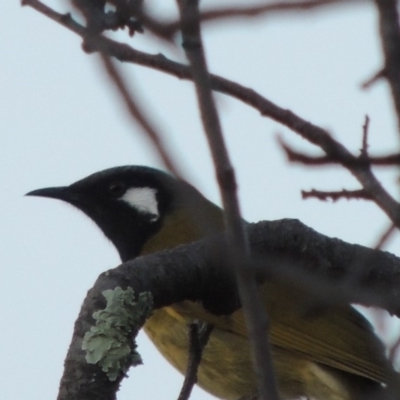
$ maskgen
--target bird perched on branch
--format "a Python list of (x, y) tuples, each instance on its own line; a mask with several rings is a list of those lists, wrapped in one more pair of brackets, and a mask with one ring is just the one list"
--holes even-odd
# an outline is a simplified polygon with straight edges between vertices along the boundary
[[(267, 280), (260, 288), (261, 295), (270, 319), (269, 339), (272, 346), (272, 355), (278, 389), (282, 399), (293, 399), (301, 396), (321, 400), (356, 400), (377, 398), (392, 369), (384, 354), (383, 346), (364, 317), (350, 306), (333, 307), (307, 320), (299, 310), (299, 304), (304, 303), (305, 294), (295, 288), (290, 290)], [(69, 186), (35, 190), (27, 195), (55, 198), (69, 203), (81, 210), (95, 222), (115, 246), (124, 262), (136, 257), (189, 243), (224, 230), (223, 211), (205, 198), (192, 186), (156, 169), (138, 166), (126, 166), (109, 169), (89, 176)], [(198, 373), (198, 383), (202, 388), (221, 399), (234, 400), (256, 397), (256, 379), (253, 372), (248, 338), (243, 313), (240, 309), (227, 316), (212, 315), (196, 303), (186, 301), (154, 311), (145, 324), (144, 329), (157, 348), (169, 362), (181, 372), (185, 373), (188, 356), (187, 324), (196, 319), (212, 324), (214, 328), (204, 350)]]

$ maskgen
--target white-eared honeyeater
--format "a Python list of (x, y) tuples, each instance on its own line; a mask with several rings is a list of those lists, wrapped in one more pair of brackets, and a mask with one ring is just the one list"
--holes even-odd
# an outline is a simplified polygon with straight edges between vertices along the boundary
[[(291, 290), (267, 280), (259, 289), (270, 319), (270, 339), (278, 389), (282, 399), (293, 399), (301, 396), (322, 400), (358, 400), (372, 398), (382, 398), (387, 374), (392, 374), (392, 368), (386, 358), (382, 344), (375, 335), (366, 319), (350, 306), (334, 307), (312, 318), (305, 319), (298, 309), (303, 299), (303, 293)], [(123, 262), (135, 257), (185, 244), (224, 230), (223, 211), (204, 197), (192, 186), (156, 169), (139, 166), (124, 166), (101, 171), (68, 186), (35, 190), (27, 195), (60, 199), (78, 208), (93, 220), (116, 247)], [(200, 305), (187, 301), (154, 311), (144, 326), (145, 331), (158, 349), (170, 363), (183, 373), (185, 373), (188, 353), (187, 323), (199, 319), (214, 325), (209, 341), (205, 347), (198, 375), (198, 384), (212, 394), (222, 399), (237, 400), (255, 396), (256, 384), (253, 372), (247, 333), (243, 314), (240, 309), (229, 315), (217, 316), (205, 311)]]

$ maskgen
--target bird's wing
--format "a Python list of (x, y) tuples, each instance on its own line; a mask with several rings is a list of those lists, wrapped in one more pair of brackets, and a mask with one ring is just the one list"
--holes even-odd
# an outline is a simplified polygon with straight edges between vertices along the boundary
[[(373, 332), (371, 326), (366, 319), (351, 306), (331, 307), (325, 308), (316, 315), (306, 317), (307, 305), (309, 312), (311, 304), (309, 296), (296, 290), (279, 285), (269, 283), (262, 285), (261, 294), (268, 313), (270, 326), (269, 333), (270, 341), (272, 345), (294, 352), (318, 363), (365, 377), (378, 382), (385, 382), (391, 369), (390, 365), (384, 354), (383, 345)], [(243, 312), (239, 310), (228, 316), (218, 316), (208, 313), (198, 304), (191, 302), (185, 302), (175, 307), (176, 311), (186, 318), (199, 319), (212, 324), (217, 328), (247, 336), (247, 331)]]

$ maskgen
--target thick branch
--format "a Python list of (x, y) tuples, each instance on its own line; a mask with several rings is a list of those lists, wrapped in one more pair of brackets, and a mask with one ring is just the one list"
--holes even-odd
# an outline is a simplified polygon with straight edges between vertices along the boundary
[[(225, 241), (223, 235), (217, 237), (133, 260), (101, 275), (87, 295), (75, 326), (73, 338), (66, 360), (58, 400), (114, 400), (122, 375), (115, 382), (110, 381), (97, 365), (88, 365), (81, 347), (84, 335), (94, 323), (92, 316), (94, 311), (104, 308), (103, 290), (131, 287), (136, 294), (152, 292), (154, 307), (158, 308), (185, 300), (201, 301), (206, 309), (215, 314), (229, 314), (238, 308), (236, 289), (230, 268), (223, 268), (225, 257)], [(400, 259), (389, 253), (351, 244), (319, 234), (296, 220), (282, 220), (248, 225), (249, 238), (252, 251), (255, 256), (254, 263), (259, 281), (273, 277), (277, 284), (291, 284), (306, 290), (325, 302), (329, 299), (329, 305), (342, 305), (350, 302), (382, 307), (400, 317)]]

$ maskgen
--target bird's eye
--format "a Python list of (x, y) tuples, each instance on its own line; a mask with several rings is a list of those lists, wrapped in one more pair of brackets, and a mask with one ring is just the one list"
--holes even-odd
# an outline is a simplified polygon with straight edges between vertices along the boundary
[(126, 187), (124, 183), (122, 182), (114, 182), (109, 185), (108, 191), (111, 196), (115, 198), (118, 198), (124, 195), (126, 191)]

